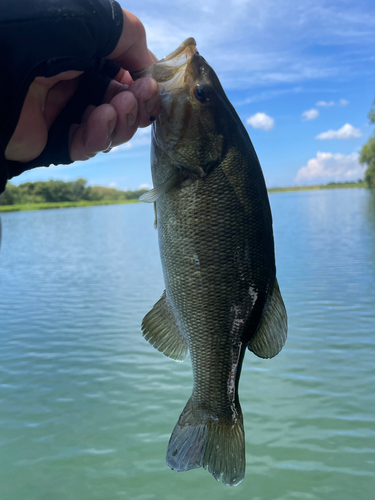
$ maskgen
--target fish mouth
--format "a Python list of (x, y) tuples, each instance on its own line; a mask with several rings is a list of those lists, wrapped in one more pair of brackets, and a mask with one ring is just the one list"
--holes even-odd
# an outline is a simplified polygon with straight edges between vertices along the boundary
[(144, 70), (132, 73), (133, 80), (135, 80), (145, 76), (152, 77), (159, 84), (163, 84), (172, 80), (177, 73), (187, 64), (194, 54), (198, 54), (196, 47), (196, 42), (194, 38), (190, 37), (183, 42), (179, 47), (160, 60)]
[(157, 64), (170, 61), (175, 60), (176, 63), (181, 58), (185, 57), (185, 61), (190, 58), (192, 54), (198, 53), (196, 46), (196, 42), (194, 38), (190, 37), (184, 41), (178, 48), (173, 51), (167, 56), (160, 60)]
[[(153, 65), (151, 73), (152, 78), (154, 78), (161, 87), (166, 90), (173, 89), (177, 90), (182, 85), (182, 81), (179, 83), (175, 80), (182, 80), (183, 73), (184, 73), (184, 69), (193, 56), (198, 53), (195, 40), (193, 38), (189, 38), (178, 47), (178, 48), (162, 59)], [(181, 78), (174, 78), (179, 74)]]

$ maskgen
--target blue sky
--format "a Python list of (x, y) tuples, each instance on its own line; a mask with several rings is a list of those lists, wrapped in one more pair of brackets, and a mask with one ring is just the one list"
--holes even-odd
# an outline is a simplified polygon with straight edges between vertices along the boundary
[[(129, 0), (120, 4), (138, 16), (146, 27), (149, 48), (160, 58), (172, 51), (188, 36), (196, 38), (198, 50), (218, 74), (223, 86), (249, 132), (262, 166), (268, 187), (350, 180), (363, 177), (363, 168), (358, 162), (359, 151), (375, 128), (368, 123), (367, 115), (375, 95), (375, 4), (373, 0), (207, 0), (201, 1)], [(129, 144), (85, 162), (77, 162), (73, 165), (35, 169), (15, 179), (16, 183), (50, 178), (68, 180), (84, 177), (93, 185), (113, 186), (122, 189), (135, 189), (151, 182), (149, 159), (149, 129), (142, 129)]]

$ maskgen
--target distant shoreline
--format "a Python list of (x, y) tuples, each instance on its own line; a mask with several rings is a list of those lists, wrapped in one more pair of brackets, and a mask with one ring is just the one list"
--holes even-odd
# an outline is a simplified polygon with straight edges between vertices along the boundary
[[(63, 208), (82, 207), (101, 205), (123, 204), (134, 203), (138, 203), (139, 199), (129, 199), (125, 200), (105, 200), (89, 201), (85, 200), (69, 202), (51, 202), (10, 205), (0, 205), (0, 213), (19, 211), (26, 211)], [(274, 193), (298, 191), (305, 191), (327, 189), (359, 188), (368, 188), (367, 184), (364, 182), (347, 182), (343, 183), (331, 183), (323, 185), (301, 186), (280, 187), (270, 188), (267, 189), (268, 193)]]
[(123, 204), (134, 203), (139, 203), (138, 199), (132, 199), (128, 200), (106, 200), (88, 201), (84, 200), (71, 202), (64, 202), (36, 203), (13, 205), (0, 205), (0, 213), (10, 212), (17, 211), (27, 211), (47, 209), (67, 208), (78, 207), (83, 207), (101, 205)]
[(362, 181), (360, 182), (352, 182), (334, 183), (330, 183), (322, 185), (300, 186), (283, 187), (267, 188), (268, 193), (282, 192), (297, 191), (318, 190), (325, 189), (362, 188), (368, 188), (367, 182)]

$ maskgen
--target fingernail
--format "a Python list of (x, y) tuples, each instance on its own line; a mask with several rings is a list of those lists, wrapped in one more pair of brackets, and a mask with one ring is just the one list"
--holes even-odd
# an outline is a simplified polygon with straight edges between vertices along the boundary
[(123, 84), (121, 88), (119, 89), (118, 93), (120, 93), (128, 90), (129, 86), (130, 85)]

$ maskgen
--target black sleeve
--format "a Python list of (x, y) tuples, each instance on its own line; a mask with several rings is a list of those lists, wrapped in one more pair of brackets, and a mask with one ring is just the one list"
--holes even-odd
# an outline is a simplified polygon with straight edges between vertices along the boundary
[[(5, 188), (6, 180), (30, 168), (55, 163), (71, 163), (68, 152), (67, 136), (69, 127), (72, 122), (78, 122), (87, 104), (99, 104), (109, 81), (117, 72), (119, 68), (113, 63), (102, 59), (113, 51), (121, 34), (123, 23), (121, 6), (113, 0), (1, 0), (0, 15), (0, 66), (1, 70), (0, 87), (0, 192)], [(51, 128), (46, 149), (39, 158), (30, 163), (7, 162), (3, 153), (16, 127), (25, 97), (29, 86), (36, 76), (50, 77), (67, 70), (85, 71), (85, 75), (75, 96)]]

